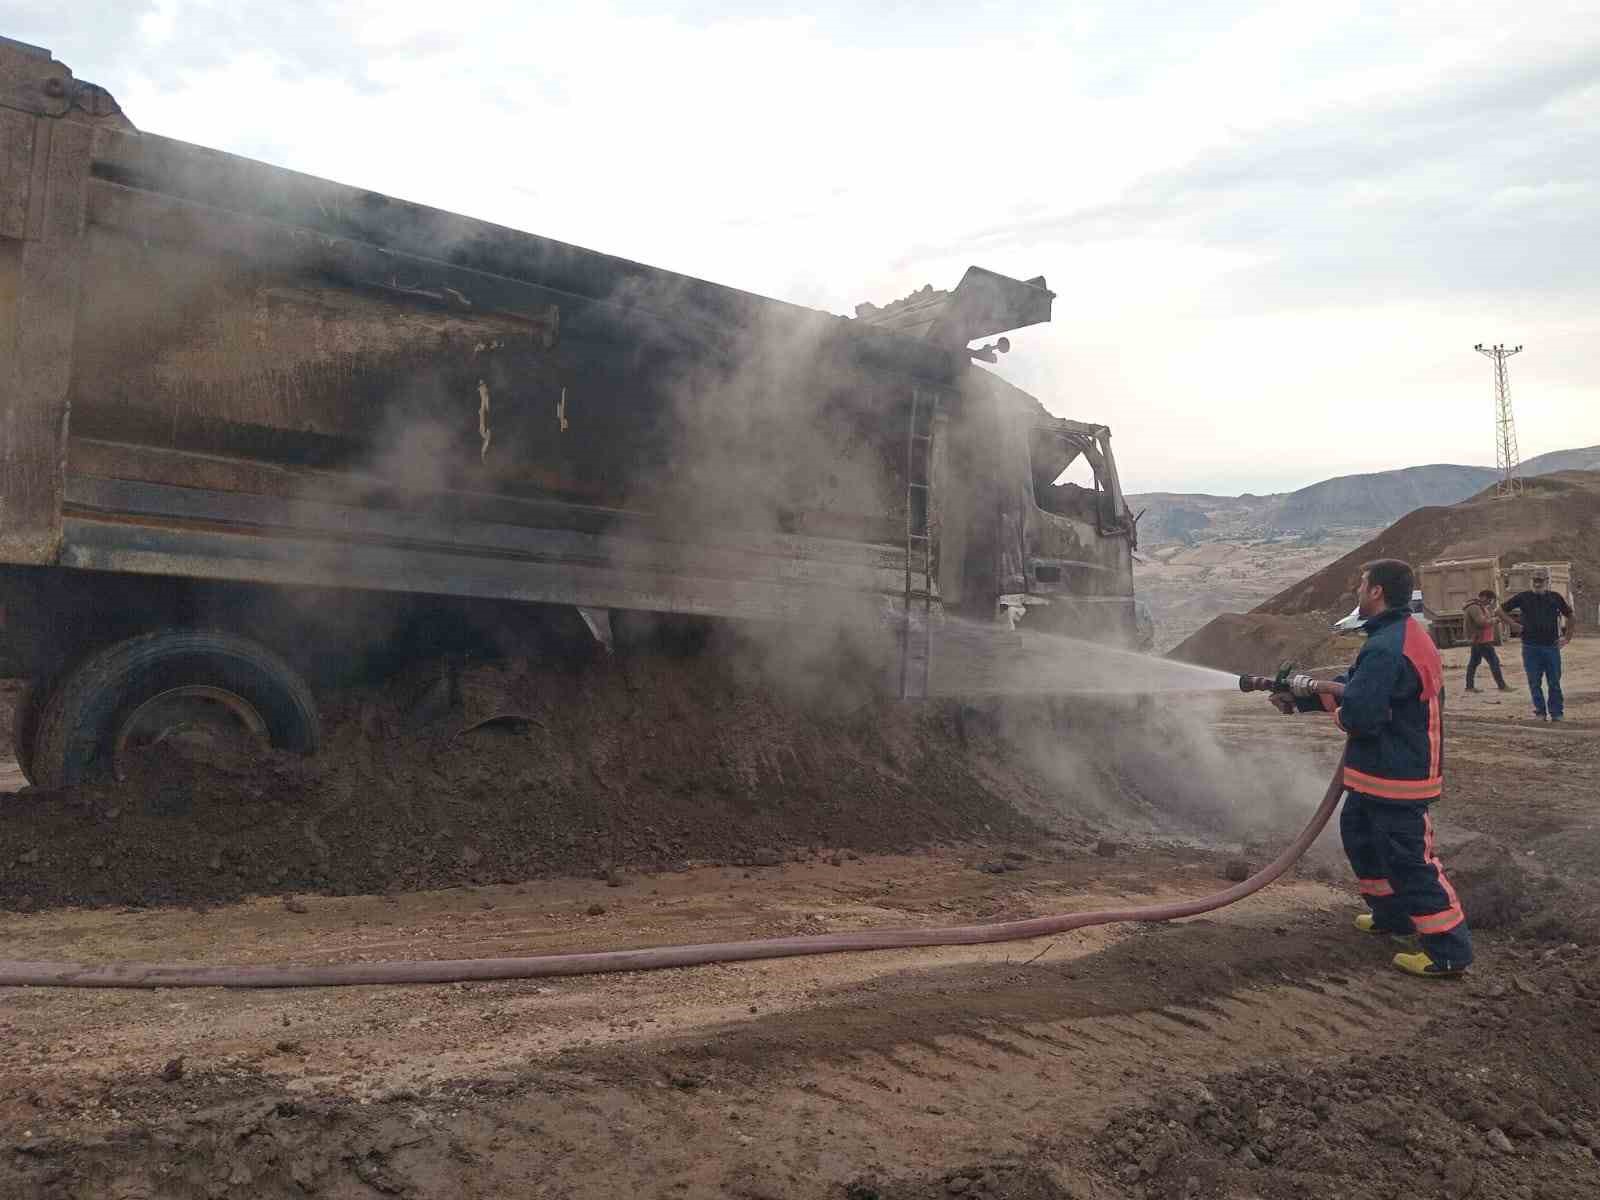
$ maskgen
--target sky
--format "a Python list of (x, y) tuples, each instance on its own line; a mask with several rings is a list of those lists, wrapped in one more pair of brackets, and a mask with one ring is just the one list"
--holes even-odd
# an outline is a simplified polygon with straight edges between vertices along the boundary
[(930, 285), (951, 288), (971, 263), (1023, 278), (1044, 274), (1057, 296), (1052, 324), (1019, 331), (997, 369), (1060, 415), (1110, 424), (1125, 489), (1259, 493), (1293, 488), (1333, 475), (1436, 462), (1495, 464), (1493, 369), (1475, 343), (1524, 344), (1509, 369), (1522, 456), (1600, 442), (1600, 3), (1225, 3), (836, 2), (639, 0), (562, 5), (496, 0), (454, 5), (403, 0), (81, 0), (71, 6), (0, 0), (0, 33), (49, 48), (80, 77), (108, 87), (140, 128), (841, 314)]

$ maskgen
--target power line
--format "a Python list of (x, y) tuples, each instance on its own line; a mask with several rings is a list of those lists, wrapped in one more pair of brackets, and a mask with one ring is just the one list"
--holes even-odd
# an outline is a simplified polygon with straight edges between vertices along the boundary
[(1496, 497), (1514, 497), (1522, 494), (1523, 486), (1506, 361), (1510, 357), (1522, 351), (1521, 345), (1510, 348), (1500, 344), (1490, 347), (1479, 344), (1473, 348), (1493, 360), (1495, 373), (1497, 468), (1501, 476), (1496, 485)]

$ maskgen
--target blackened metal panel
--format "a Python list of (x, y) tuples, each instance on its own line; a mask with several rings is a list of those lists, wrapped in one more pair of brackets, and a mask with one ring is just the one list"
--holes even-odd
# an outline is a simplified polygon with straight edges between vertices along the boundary
[[(92, 129), (75, 121), (34, 119), (23, 239), (7, 239), (0, 260), (0, 343), (7, 351), (0, 365), (0, 562), (43, 564), (54, 560), (60, 537), (60, 505), (67, 424), (67, 385), (71, 367), (79, 290), (84, 201)], [(13, 176), (0, 182), (0, 194), (15, 194), (21, 183)]]

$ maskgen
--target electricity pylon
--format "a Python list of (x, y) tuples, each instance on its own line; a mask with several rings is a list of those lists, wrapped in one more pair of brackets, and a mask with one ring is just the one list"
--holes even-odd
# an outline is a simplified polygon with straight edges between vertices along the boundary
[(1501, 474), (1496, 486), (1496, 497), (1513, 497), (1522, 494), (1523, 484), (1510, 394), (1506, 359), (1522, 351), (1521, 344), (1510, 349), (1500, 344), (1490, 347), (1479, 344), (1473, 348), (1493, 360), (1495, 373), (1497, 468)]

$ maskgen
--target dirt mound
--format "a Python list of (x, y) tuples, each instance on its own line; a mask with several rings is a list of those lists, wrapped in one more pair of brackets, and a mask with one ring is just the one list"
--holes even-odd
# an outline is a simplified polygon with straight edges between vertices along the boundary
[(1352, 661), (1355, 651), (1330, 632), (1328, 622), (1319, 616), (1279, 616), (1254, 612), (1246, 614), (1222, 613), (1171, 650), (1167, 657), (1232, 672), (1271, 675), (1286, 661), (1310, 667)]
[(1118, 1114), (1097, 1141), (1102, 1162), (1118, 1181), (1155, 1200), (1248, 1195), (1270, 1200), (1304, 1200), (1337, 1195), (1530, 1196), (1577, 1200), (1594, 1194), (1595, 1151), (1600, 1150), (1600, 1040), (1592, 1035), (1600, 1019), (1600, 951), (1571, 948), (1538, 952), (1508, 951), (1510, 972), (1480, 983), (1434, 985), (1482, 988), (1462, 1019), (1430, 1026), (1415, 1049), (1323, 1067), (1263, 1067), (1182, 1085), (1146, 1106)]
[(1076, 1194), (1055, 1180), (1045, 1171), (1027, 1164), (1005, 1161), (993, 1163), (978, 1163), (930, 1177), (881, 1179), (876, 1176), (864, 1176), (847, 1184), (842, 1190), (843, 1200), (948, 1200), (952, 1197), (969, 1197), (973, 1200), (1072, 1200)]
[(1600, 472), (1568, 471), (1525, 480), (1525, 494), (1517, 500), (1496, 500), (1491, 491), (1450, 507), (1429, 507), (1412, 512), (1351, 553), (1257, 606), (1254, 613), (1282, 615), (1345, 613), (1353, 604), (1353, 585), (1362, 563), (1382, 557), (1402, 558), (1416, 566), (1436, 560), (1499, 555), (1502, 565), (1533, 560), (1573, 562), (1574, 601), (1592, 613), (1595, 600), (1600, 598)]
[(1533, 872), (1527, 864), (1504, 845), (1483, 837), (1474, 837), (1449, 851), (1447, 867), (1450, 877), (1460, 896), (1475, 930), (1514, 930), (1545, 907), (1558, 889), (1555, 883)]
[[(884, 851), (952, 841), (1036, 838), (1041, 830), (1018, 812), (1058, 804), (1060, 785), (1014, 760), (996, 727), (955, 702), (917, 707), (875, 700), (848, 712), (779, 696), (771, 681), (726, 658), (639, 654), (554, 669), (513, 662), (466, 671), (454, 689), (424, 686), (422, 702), (402, 702), (411, 686), (345, 694), (325, 704), (326, 746), (314, 760), (281, 755), (243, 763), (174, 759), (137, 765), (126, 784), (6, 796), (0, 845), (0, 905), (28, 908), (77, 903), (184, 903), (290, 891), (366, 893), (633, 868), (670, 868), (691, 860), (765, 865), (832, 847)], [(417, 728), (434, 698), (444, 713)]]

